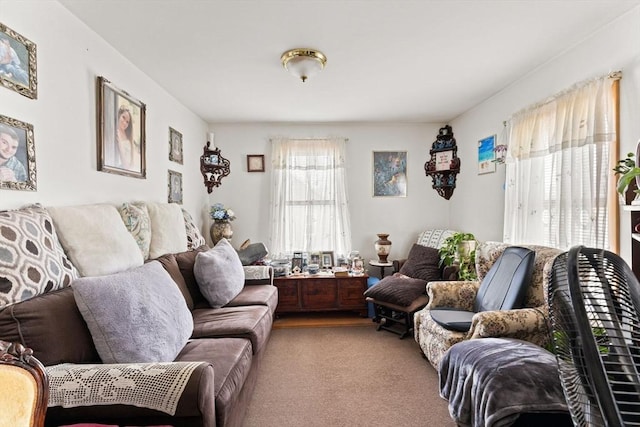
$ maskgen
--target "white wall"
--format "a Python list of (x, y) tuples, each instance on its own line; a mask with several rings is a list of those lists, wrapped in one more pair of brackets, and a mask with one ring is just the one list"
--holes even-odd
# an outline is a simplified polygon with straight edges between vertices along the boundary
[[(234, 241), (236, 246), (246, 239), (269, 244), (270, 136), (306, 137), (343, 136), (348, 138), (349, 190), (352, 210), (353, 246), (368, 258), (375, 258), (373, 247), (376, 233), (387, 232), (394, 244), (392, 258), (405, 255), (420, 230), (432, 227), (448, 227), (474, 232), (480, 240), (502, 240), (504, 166), (499, 166), (495, 174), (477, 175), (477, 141), (491, 134), (500, 134), (502, 122), (515, 112), (579, 81), (615, 70), (622, 70), (621, 93), (621, 153), (635, 150), (640, 130), (640, 7), (615, 21), (577, 46), (451, 122), (458, 145), (462, 164), (457, 187), (450, 201), (444, 201), (431, 187), (431, 180), (424, 175), (423, 166), (440, 124), (213, 124), (208, 126), (55, 1), (23, 0), (0, 0), (0, 21), (36, 43), (38, 58), (38, 99), (34, 101), (0, 86), (0, 114), (30, 123), (34, 126), (38, 181), (37, 192), (0, 190), (0, 209), (9, 209), (36, 202), (46, 205), (58, 205), (135, 200), (167, 201), (167, 169), (182, 172), (185, 207), (208, 228), (207, 207), (214, 202), (223, 202), (237, 212)], [(100, 74), (147, 104), (147, 180), (142, 180), (96, 171), (96, 108), (95, 79)], [(407, 198), (372, 198), (372, 150), (407, 150), (409, 182)], [(232, 173), (208, 197), (199, 170), (199, 157), (206, 140), (207, 127), (215, 133), (217, 145), (231, 162)], [(168, 161), (168, 126), (183, 132), (185, 165)], [(268, 170), (264, 173), (247, 173), (246, 154), (266, 154)], [(630, 252), (628, 224), (630, 214), (621, 212), (622, 254), (627, 260)]]
[[(70, 13), (58, 1), (0, 0), (0, 22), (29, 39), (37, 45), (38, 98), (33, 100), (0, 86), (0, 114), (29, 123), (34, 126), (37, 178), (37, 192), (0, 190), (0, 209), (17, 208), (25, 204), (38, 202), (47, 206), (107, 202), (117, 203), (130, 200), (167, 201), (167, 170), (183, 173), (184, 206), (201, 220), (202, 216), (196, 214), (207, 207), (206, 193), (199, 170), (199, 158), (201, 147), (206, 138), (206, 123), (187, 109)], [(96, 77), (101, 75), (146, 104), (147, 179), (137, 179), (97, 171), (96, 150)], [(183, 134), (185, 165), (168, 161), (168, 131), (169, 125)]]
[[(271, 167), (271, 148), (269, 139), (278, 136), (315, 138), (333, 136), (348, 138), (347, 149), (349, 199), (351, 215), (353, 250), (358, 250), (366, 259), (376, 259), (373, 246), (377, 233), (389, 233), (393, 243), (391, 259), (406, 256), (418, 233), (424, 229), (449, 227), (451, 202), (440, 197), (431, 187), (431, 178), (425, 176), (423, 166), (429, 157), (429, 150), (441, 125), (433, 124), (335, 124), (212, 124), (210, 130), (215, 133), (215, 143), (221, 150), (222, 155), (231, 161), (231, 174), (222, 180), (222, 186), (214, 189), (210, 197), (210, 203), (221, 202), (235, 211), (238, 218), (232, 223), (234, 231), (233, 244), (238, 247), (246, 238), (256, 242), (262, 242), (269, 246), (269, 215)], [(390, 197), (372, 197), (372, 151), (407, 151), (408, 190), (406, 198)], [(247, 173), (246, 154), (265, 154), (266, 173)]]
[[(502, 240), (505, 166), (498, 166), (498, 173), (478, 176), (473, 168), (464, 166), (472, 164), (477, 156), (477, 140), (494, 133), (500, 135), (503, 121), (519, 110), (559, 92), (577, 82), (609, 73), (616, 70), (622, 70), (623, 76), (620, 85), (620, 128), (621, 156), (630, 151), (635, 152), (636, 143), (640, 137), (640, 7), (637, 7), (591, 36), (578, 45), (541, 67), (531, 72), (525, 77), (451, 122), (459, 145), (459, 154), (463, 162), (457, 197), (452, 199), (452, 228), (464, 227), (475, 233), (480, 240)], [(621, 238), (621, 256), (630, 261), (630, 219), (628, 211), (620, 214)]]

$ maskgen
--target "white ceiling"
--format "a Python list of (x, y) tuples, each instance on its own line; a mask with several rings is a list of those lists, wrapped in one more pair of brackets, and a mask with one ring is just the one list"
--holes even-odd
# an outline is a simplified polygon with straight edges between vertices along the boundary
[[(447, 122), (491, 96), (532, 70), (583, 40), (595, 31), (639, 4), (638, 0), (294, 0), (58, 0), (150, 77), (207, 122), (343, 122), (382, 121), (405, 122)], [(327, 57), (326, 69), (303, 83), (283, 70), (279, 58), (284, 51), (298, 47), (309, 47), (321, 50)]]

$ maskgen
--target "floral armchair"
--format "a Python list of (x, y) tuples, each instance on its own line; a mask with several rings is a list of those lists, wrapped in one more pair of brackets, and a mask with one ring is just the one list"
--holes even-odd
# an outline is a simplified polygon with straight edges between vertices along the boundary
[(546, 285), (553, 260), (562, 250), (537, 245), (518, 245), (534, 250), (536, 254), (531, 283), (525, 298), (524, 308), (509, 310), (479, 312), (474, 315), (469, 332), (450, 331), (436, 323), (431, 317), (430, 310), (437, 307), (450, 307), (463, 310), (472, 310), (477, 291), (482, 281), (491, 267), (509, 244), (498, 242), (485, 242), (478, 245), (476, 252), (476, 265), (478, 281), (449, 281), (428, 283), (427, 290), (429, 297), (429, 305), (414, 314), (414, 337), (428, 360), (437, 369), (444, 354), (451, 346), (464, 340), (491, 337), (509, 337), (525, 340), (541, 346), (548, 341), (548, 305), (546, 301)]

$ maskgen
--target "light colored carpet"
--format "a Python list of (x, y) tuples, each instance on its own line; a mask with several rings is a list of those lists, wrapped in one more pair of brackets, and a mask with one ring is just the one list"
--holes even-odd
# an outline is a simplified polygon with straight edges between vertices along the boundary
[(373, 324), (369, 327), (337, 327), (274, 329), (263, 360), (257, 383), (245, 420), (244, 427), (342, 426), (423, 426), (454, 427), (455, 424), (449, 416), (446, 401), (438, 396), (438, 374), (421, 355), (417, 343), (409, 337), (399, 341), (398, 336), (385, 331), (377, 332)]

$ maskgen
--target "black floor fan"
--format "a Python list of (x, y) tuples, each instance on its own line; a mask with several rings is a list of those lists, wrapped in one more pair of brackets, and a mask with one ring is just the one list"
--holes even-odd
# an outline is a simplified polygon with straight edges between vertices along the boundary
[(627, 264), (617, 255), (608, 251), (579, 246), (573, 248), (555, 259), (549, 280), (549, 300), (553, 342), (558, 362), (561, 380), (574, 425), (579, 426), (640, 426), (640, 284)]

